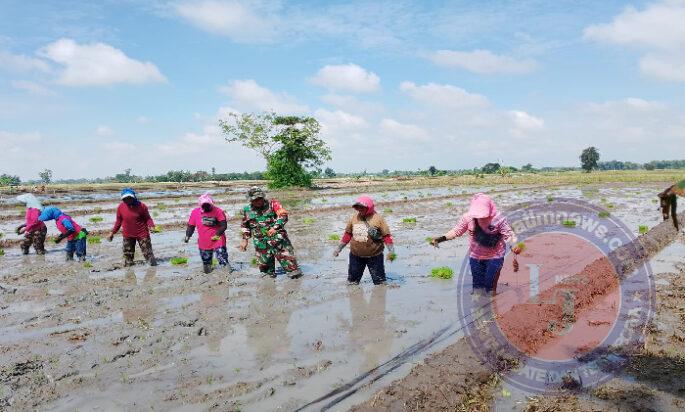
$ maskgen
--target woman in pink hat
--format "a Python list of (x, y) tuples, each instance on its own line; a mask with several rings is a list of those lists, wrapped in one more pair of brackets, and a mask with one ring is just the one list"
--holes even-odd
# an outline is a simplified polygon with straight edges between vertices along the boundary
[(469, 248), (470, 266), (472, 275), (474, 291), (483, 289), (488, 293), (496, 294), (497, 282), (504, 260), (507, 244), (511, 245), (512, 252), (518, 254), (522, 251), (516, 246), (517, 238), (506, 218), (498, 212), (494, 202), (487, 194), (479, 193), (472, 197), (468, 212), (462, 215), (456, 226), (444, 235), (433, 239), (431, 244), (436, 247), (442, 242), (456, 238), (468, 232), (469, 238)]
[(210, 273), (212, 269), (212, 261), (214, 254), (220, 266), (230, 268), (226, 246), (226, 241), (225, 232), (227, 228), (227, 221), (226, 216), (223, 210), (215, 205), (213, 200), (210, 194), (207, 193), (199, 197), (198, 202), (199, 207), (194, 209), (191, 213), (187, 226), (184, 242), (187, 243), (197, 227), (198, 233), (198, 245), (205, 273)]

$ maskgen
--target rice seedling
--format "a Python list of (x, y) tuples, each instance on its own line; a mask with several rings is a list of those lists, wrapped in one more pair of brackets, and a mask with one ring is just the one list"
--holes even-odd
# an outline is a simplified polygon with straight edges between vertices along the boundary
[(0, 239), (2, 239), (2, 238), (4, 235), (5, 234), (0, 232)]
[(607, 218), (611, 215), (610, 214), (608, 211), (601, 211), (598, 213), (598, 217), (603, 218)]
[(527, 245), (523, 242), (518, 242), (516, 245), (520, 250), (521, 253), (526, 250)]
[(454, 204), (451, 202), (447, 202), (446, 205), (446, 207), (453, 207)]
[(166, 204), (162, 203), (160, 203), (155, 206), (155, 207), (161, 211), (163, 211), (167, 209), (167, 208)]
[(170, 259), (170, 263), (173, 265), (182, 265), (187, 264), (189, 259), (186, 257), (173, 257)]
[(4, 256), (5, 254), (5, 253), (4, 249), (0, 248), (0, 256)]
[(447, 267), (439, 267), (431, 269), (431, 275), (429, 275), (433, 278), (446, 279), (452, 279), (453, 275), (453, 271), (451, 268)]
[(253, 257), (250, 262), (251, 266), (255, 267), (258, 266), (258, 261), (256, 257)]
[(325, 198), (322, 198), (321, 201), (321, 203), (326, 203), (329, 201)]
[(390, 253), (388, 256), (388, 258), (391, 262), (396, 260), (397, 258), (397, 254), (395, 253)]
[(153, 211), (152, 214), (153, 217), (155, 217), (159, 216), (159, 213), (157, 211)]
[(428, 244), (431, 244), (433, 240), (433, 238), (431, 237), (426, 237), (425, 240)]
[(91, 262), (87, 261), (83, 263), (83, 267), (87, 269), (92, 268), (93, 266)]
[(102, 208), (100, 207), (96, 207), (93, 209), (95, 213), (99, 213), (102, 212)]
[(385, 213), (393, 213), (393, 210), (390, 208), (386, 208), (382, 211)]
[(549, 202), (553, 202), (554, 201), (554, 197), (551, 195), (547, 195), (546, 199), (548, 203)]
[(308, 224), (312, 224), (317, 221), (315, 220), (317, 219), (308, 217), (303, 219), (303, 223)]
[(639, 230), (639, 234), (645, 234), (649, 231), (649, 227), (646, 225), (639, 225), (638, 232)]
[(161, 233), (162, 231), (162, 230), (160, 226), (156, 226), (150, 230), (154, 233)]
[(418, 220), (414, 217), (409, 217), (407, 218), (403, 218), (402, 221), (404, 223), (416, 223), (417, 221)]
[(404, 202), (408, 201), (408, 197), (406, 196), (404, 196), (403, 199), (403, 201), (406, 201)]
[(338, 234), (331, 234), (328, 236), (328, 240), (335, 241), (339, 241), (340, 239), (340, 235)]
[(88, 220), (92, 223), (98, 223), (103, 221), (104, 219), (104, 218), (99, 216), (95, 216), (93, 217), (92, 217)]
[(571, 228), (575, 228), (576, 226), (576, 221), (574, 220), (564, 220), (562, 223), (563, 226)]
[(609, 203), (607, 205), (606, 203), (606, 207), (609, 209), (613, 209), (614, 208), (614, 204)]
[(87, 243), (92, 245), (93, 244), (100, 244), (101, 242), (101, 237), (99, 236), (91, 236), (87, 238)]

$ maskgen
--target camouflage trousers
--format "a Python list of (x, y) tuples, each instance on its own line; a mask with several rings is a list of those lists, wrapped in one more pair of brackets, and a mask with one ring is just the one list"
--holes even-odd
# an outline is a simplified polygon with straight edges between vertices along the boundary
[(44, 245), (46, 237), (47, 232), (47, 228), (44, 229), (30, 232), (26, 232), (25, 236), (20, 245), (23, 254), (28, 254), (31, 244), (35, 248), (36, 254), (41, 255), (45, 254), (45, 249)]
[(135, 249), (136, 241), (139, 245), (142, 253), (146, 261), (152, 265), (156, 265), (156, 260), (153, 251), (150, 237), (142, 238), (130, 238), (124, 237), (122, 243), (124, 262), (124, 266), (133, 266), (134, 262)]
[(271, 277), (275, 277), (275, 263), (278, 262), (289, 277), (294, 278), (300, 277), (302, 274), (300, 270), (295, 256), (294, 249), (289, 240), (285, 240), (275, 244), (271, 243), (267, 244), (255, 244), (255, 249), (257, 262), (260, 272)]

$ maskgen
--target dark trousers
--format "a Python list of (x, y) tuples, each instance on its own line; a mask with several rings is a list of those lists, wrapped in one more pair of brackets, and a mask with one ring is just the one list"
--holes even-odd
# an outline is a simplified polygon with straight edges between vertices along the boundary
[(76, 256), (81, 260), (85, 260), (86, 252), (86, 245), (87, 239), (83, 237), (82, 239), (74, 240), (67, 241), (65, 249), (66, 255), (67, 260), (73, 260), (74, 252), (76, 252)]
[(363, 275), (365, 268), (368, 267), (374, 284), (378, 285), (386, 281), (386, 276), (384, 266), (384, 257), (383, 253), (373, 257), (360, 257), (351, 253), (349, 254), (348, 277), (349, 282), (359, 283)]
[(204, 265), (212, 265), (213, 255), (214, 253), (216, 255), (217, 261), (220, 266), (229, 266), (227, 249), (224, 245), (215, 249), (210, 249), (206, 250), (200, 249), (199, 250), (202, 261)]
[(486, 259), (480, 259), (470, 258), (470, 265), (472, 276), (474, 289), (481, 288), (485, 288), (485, 290), (489, 292), (496, 288), (496, 283), (499, 276), (499, 273), (503, 265), (504, 258)]

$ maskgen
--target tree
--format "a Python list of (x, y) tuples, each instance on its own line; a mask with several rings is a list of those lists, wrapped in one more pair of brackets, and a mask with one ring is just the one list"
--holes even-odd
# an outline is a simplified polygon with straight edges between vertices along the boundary
[(428, 171), (431, 176), (435, 176), (437, 174), (438, 170), (435, 166), (430, 166), (428, 170)]
[(535, 170), (532, 164), (531, 163), (527, 163), (521, 167), (521, 170), (525, 172), (532, 172)]
[(481, 170), (482, 173), (489, 174), (497, 173), (501, 167), (499, 163), (488, 163), (482, 167)]
[(42, 183), (47, 184), (51, 183), (53, 174), (52, 170), (48, 169), (44, 169), (43, 171), (39, 173), (39, 179), (40, 177)]
[(334, 170), (332, 168), (328, 167), (324, 170), (324, 176), (327, 178), (332, 178), (336, 176), (336, 174)]
[(331, 159), (331, 152), (325, 141), (319, 138), (320, 125), (314, 117), (278, 116), (273, 113), (251, 114), (239, 114), (231, 113), (228, 120), (220, 120), (219, 124), (228, 142), (239, 142), (245, 147), (258, 151), (267, 160), (267, 178), (271, 180), (268, 187), (277, 188), (294, 186), (311, 187), (312, 183), (312, 176), (307, 170), (321, 165), (326, 161)]
[(598, 163), (600, 156), (598, 150), (594, 147), (588, 147), (582, 151), (580, 156), (581, 166), (584, 171), (588, 173), (594, 169), (598, 168)]
[(0, 186), (17, 186), (21, 184), (21, 181), (19, 177), (6, 174), (2, 174), (1, 176), (0, 174)]

